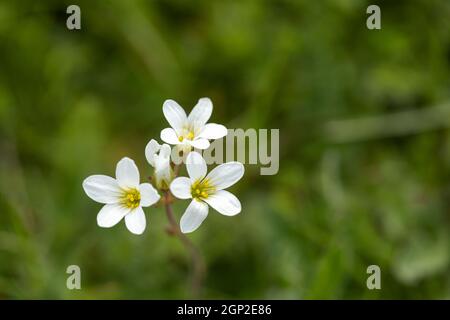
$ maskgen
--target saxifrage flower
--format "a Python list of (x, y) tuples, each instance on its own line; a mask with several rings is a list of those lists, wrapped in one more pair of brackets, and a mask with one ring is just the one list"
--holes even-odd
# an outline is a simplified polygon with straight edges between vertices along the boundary
[(197, 229), (208, 215), (209, 205), (223, 215), (232, 216), (238, 214), (241, 210), (241, 204), (237, 197), (224, 189), (228, 188), (240, 180), (244, 173), (244, 167), (242, 163), (238, 162), (230, 162), (219, 165), (215, 168), (207, 175), (207, 166), (205, 161), (201, 155), (197, 152), (193, 151), (188, 154), (186, 162), (186, 166), (189, 177), (179, 177), (173, 180), (170, 186), (170, 190), (173, 195), (180, 199), (193, 199), (185, 211), (180, 221), (180, 228), (183, 233), (188, 233)]
[(164, 115), (171, 127), (162, 130), (160, 135), (162, 140), (169, 144), (178, 146), (183, 150), (191, 150), (192, 147), (199, 149), (207, 149), (210, 145), (209, 140), (215, 139), (219, 139), (227, 135), (227, 130), (225, 126), (213, 123), (207, 123), (212, 113), (213, 106), (210, 98), (201, 98), (187, 117), (185, 110), (174, 100), (166, 100), (163, 105), (163, 111)]
[(126, 157), (118, 162), (116, 168), (116, 179), (105, 175), (94, 175), (90, 176), (84, 180), (83, 185), (84, 190), (89, 197), (97, 202), (105, 204), (97, 216), (97, 222), (100, 227), (108, 228), (114, 226), (124, 218), (126, 226), (131, 233), (138, 234), (142, 234), (146, 227), (146, 218), (142, 207), (147, 207), (156, 203), (161, 197), (150, 183), (144, 183), (140, 184), (140, 177), (138, 169), (133, 160)]

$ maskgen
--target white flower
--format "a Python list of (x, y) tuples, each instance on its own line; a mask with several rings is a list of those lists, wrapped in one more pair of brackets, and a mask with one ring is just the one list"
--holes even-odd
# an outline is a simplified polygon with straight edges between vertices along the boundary
[(198, 149), (207, 149), (210, 144), (208, 140), (215, 139), (219, 139), (227, 135), (227, 130), (225, 126), (213, 123), (207, 123), (212, 113), (213, 106), (210, 98), (201, 98), (188, 116), (182, 107), (178, 103), (173, 100), (166, 100), (163, 105), (163, 113), (172, 128), (166, 128), (161, 131), (161, 139), (165, 142), (172, 145), (177, 145), (184, 150), (191, 150), (191, 146)]
[(170, 146), (166, 144), (160, 145), (156, 140), (152, 139), (147, 145), (145, 149), (145, 155), (147, 160), (151, 166), (155, 168), (154, 177), (157, 188), (164, 190), (169, 189), (169, 185), (173, 178), (173, 171), (170, 165), (171, 150)]
[(181, 218), (180, 225), (182, 233), (188, 233), (196, 230), (208, 215), (208, 204), (220, 213), (224, 215), (231, 216), (238, 214), (241, 210), (240, 200), (230, 192), (224, 190), (237, 182), (244, 175), (244, 166), (238, 162), (230, 162), (219, 165), (215, 168), (206, 176), (207, 170), (206, 162), (198, 152), (190, 152), (187, 158), (186, 165), (189, 177), (181, 177), (174, 179), (170, 186), (171, 191), (174, 196), (180, 199), (193, 199)]
[(83, 187), (87, 195), (92, 199), (97, 202), (105, 204), (97, 216), (97, 222), (100, 227), (108, 228), (114, 226), (125, 217), (125, 224), (129, 231), (135, 234), (142, 234), (146, 226), (146, 219), (142, 207), (147, 207), (155, 203), (161, 198), (152, 185), (148, 183), (144, 183), (140, 184), (140, 178), (138, 169), (133, 160), (125, 157), (118, 162), (116, 168), (116, 179), (105, 175), (92, 175), (85, 179), (83, 183)]

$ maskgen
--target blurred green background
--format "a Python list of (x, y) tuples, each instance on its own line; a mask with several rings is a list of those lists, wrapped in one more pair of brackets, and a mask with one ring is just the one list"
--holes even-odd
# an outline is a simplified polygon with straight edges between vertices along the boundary
[[(54, 298), (59, 299), (112, 298), (189, 298), (189, 257), (178, 239), (166, 235), (167, 220), (163, 208), (146, 209), (148, 225), (142, 237), (130, 234), (122, 223), (108, 230), (96, 226), (96, 215), (101, 206), (84, 195), (81, 180), (94, 173), (113, 175), (118, 160), (127, 155), (136, 161), (143, 177), (152, 173), (144, 158), (144, 146), (168, 125), (162, 114), (162, 101), (172, 97), (189, 111), (200, 97), (209, 96), (215, 105), (211, 121), (225, 124), (229, 128), (280, 128), (280, 170), (276, 176), (260, 176), (258, 166), (247, 166), (244, 178), (230, 190), (240, 198), (244, 211), (232, 219), (212, 211), (201, 227), (189, 236), (202, 252), (208, 267), (201, 298), (332, 299), (450, 298), (450, 2), (445, 0), (371, 1), (356, 0), (326, 1), (185, 1), (181, 0), (135, 1), (0, 1), (0, 298)], [(69, 31), (66, 27), (66, 6), (77, 3), (81, 8), (82, 31)], [(74, 264), (81, 266), (83, 290), (66, 289), (66, 266)], [(381, 7), (382, 31), (366, 29), (366, 7), (375, 3)], [(382, 290), (367, 290), (367, 266), (374, 264), (381, 266)], [(178, 219), (189, 202), (181, 201), (174, 207)]]

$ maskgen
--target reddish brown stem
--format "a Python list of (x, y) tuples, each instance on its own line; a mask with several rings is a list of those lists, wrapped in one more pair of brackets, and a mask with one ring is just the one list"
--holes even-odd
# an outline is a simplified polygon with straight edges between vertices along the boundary
[(171, 196), (169, 191), (164, 192), (164, 200), (166, 212), (170, 224), (169, 235), (177, 236), (189, 252), (191, 257), (191, 292), (193, 298), (198, 298), (201, 290), (202, 284), (206, 270), (205, 264), (202, 256), (199, 250), (194, 244), (186, 235), (182, 233), (177, 223), (171, 207)]

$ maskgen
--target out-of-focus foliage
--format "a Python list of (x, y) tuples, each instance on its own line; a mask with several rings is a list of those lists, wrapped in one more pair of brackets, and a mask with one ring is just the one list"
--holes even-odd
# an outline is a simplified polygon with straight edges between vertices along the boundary
[[(162, 207), (146, 209), (148, 225), (143, 236), (132, 236), (122, 223), (109, 230), (96, 226), (96, 215), (101, 206), (87, 198), (80, 185), (84, 178), (95, 173), (113, 175), (116, 162), (125, 155), (135, 159), (144, 177), (152, 173), (144, 157), (145, 144), (167, 125), (161, 110), (164, 99), (174, 98), (189, 110), (201, 96), (210, 96), (215, 105), (212, 120), (233, 128), (280, 128), (280, 170), (276, 176), (259, 176), (259, 166), (247, 166), (244, 178), (230, 190), (240, 197), (244, 211), (232, 219), (212, 211), (200, 229), (190, 236), (205, 256), (208, 267), (202, 298), (450, 298), (450, 18), (450, 3), (445, 0), (378, 1), (382, 15), (382, 31), (366, 29), (366, 9), (371, 1), (356, 0), (334, 1), (184, 1), (180, 0), (136, 1), (77, 1), (82, 13), (82, 31), (69, 31), (66, 27), (66, 7), (74, 1), (18, 1), (0, 1), (0, 298), (188, 298), (189, 257), (177, 239), (166, 235), (167, 220)], [(82, 269), (82, 290), (66, 290), (66, 266), (77, 263)], [(382, 291), (366, 289), (367, 265), (380, 265), (382, 273)], [(178, 219), (188, 203), (181, 201), (174, 207)]]

